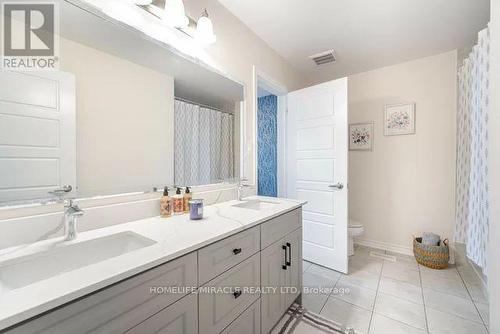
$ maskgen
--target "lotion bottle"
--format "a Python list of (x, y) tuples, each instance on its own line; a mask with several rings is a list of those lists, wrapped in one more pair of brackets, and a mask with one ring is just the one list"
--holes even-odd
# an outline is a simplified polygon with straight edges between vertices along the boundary
[(164, 187), (163, 195), (160, 200), (160, 211), (161, 217), (166, 218), (171, 216), (172, 214), (172, 199), (168, 194), (168, 187)]
[(186, 189), (183, 198), (183, 209), (184, 213), (188, 213), (189, 211), (189, 202), (192, 198), (192, 194), (189, 187), (186, 187)]
[(179, 187), (177, 187), (176, 193), (173, 197), (173, 208), (174, 214), (178, 215), (183, 213), (184, 212), (183, 203), (183, 196), (181, 192), (181, 188)]

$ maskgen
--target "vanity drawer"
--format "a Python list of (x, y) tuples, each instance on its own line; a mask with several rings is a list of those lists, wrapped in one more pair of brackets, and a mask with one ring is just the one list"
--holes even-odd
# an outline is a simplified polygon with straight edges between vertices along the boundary
[(220, 334), (260, 334), (260, 299), (255, 302), (242, 314)]
[(175, 293), (154, 294), (150, 292), (150, 287), (189, 287), (197, 285), (197, 258), (196, 253), (192, 253), (116, 284), (78, 300), (12, 329), (6, 333), (13, 334), (27, 334), (31, 333), (50, 334), (87, 333), (123, 333), (179, 299), (184, 295)]
[[(260, 293), (253, 291), (246, 291), (242, 290), (240, 295), (236, 295), (230, 292), (222, 293), (217, 293), (217, 289), (226, 288), (247, 287), (260, 288), (260, 253), (258, 253), (214, 279), (202, 287), (199, 296), (199, 320), (200, 332), (204, 334), (212, 334), (219, 333), (242, 313), (246, 309), (259, 298)], [(212, 288), (212, 291), (207, 290)]]
[(205, 283), (256, 253), (260, 250), (260, 227), (257, 226), (215, 243), (204, 248), (198, 251), (198, 267), (199, 281), (200, 285)]
[(261, 249), (263, 249), (280, 239), (291, 232), (301, 227), (302, 217), (302, 211), (300, 208), (274, 218), (266, 222), (261, 225)]
[(126, 334), (198, 334), (198, 311), (197, 298), (196, 294), (191, 294), (186, 296), (172, 305), (162, 310), (135, 327), (126, 332)]

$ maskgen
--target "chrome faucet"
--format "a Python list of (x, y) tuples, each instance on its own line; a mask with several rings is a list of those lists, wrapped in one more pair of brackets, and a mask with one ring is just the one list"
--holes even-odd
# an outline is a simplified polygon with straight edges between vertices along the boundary
[(65, 202), (64, 226), (64, 230), (65, 240), (70, 241), (75, 239), (77, 235), (77, 219), (85, 214), (74, 201), (70, 199)]
[(243, 183), (244, 182), (249, 181), (246, 179), (240, 179), (237, 189), (237, 199), (238, 201), (242, 201), (242, 196), (243, 188), (247, 187), (251, 187), (250, 186)]

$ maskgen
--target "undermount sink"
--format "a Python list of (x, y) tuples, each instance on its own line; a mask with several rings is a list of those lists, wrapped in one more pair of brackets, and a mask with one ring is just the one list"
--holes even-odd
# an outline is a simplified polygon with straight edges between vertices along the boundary
[(74, 270), (134, 251), (154, 244), (156, 242), (133, 232), (122, 232), (116, 234), (81, 242), (65, 245), (57, 246), (53, 249), (17, 258), (11, 260), (0, 264), (0, 289), (6, 289), (11, 290), (19, 288)]
[(258, 200), (247, 200), (232, 206), (236, 207), (249, 209), (256, 210), (262, 210), (270, 208), (280, 203)]

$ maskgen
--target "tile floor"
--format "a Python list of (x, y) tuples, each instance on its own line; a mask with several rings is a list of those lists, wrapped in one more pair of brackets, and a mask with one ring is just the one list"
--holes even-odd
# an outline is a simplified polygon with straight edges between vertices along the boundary
[(488, 304), (481, 283), (470, 266), (458, 264), (445, 270), (434, 270), (418, 265), (413, 257), (386, 252), (394, 259), (383, 259), (369, 255), (371, 252), (384, 253), (383, 251), (358, 246), (349, 263), (349, 275), (342, 274), (305, 261), (303, 267), (303, 283), (305, 290), (303, 297), (304, 307), (334, 321), (354, 328), (358, 333), (367, 334), (389, 333), (394, 334), (403, 333), (428, 334), (477, 334), (488, 333)]

